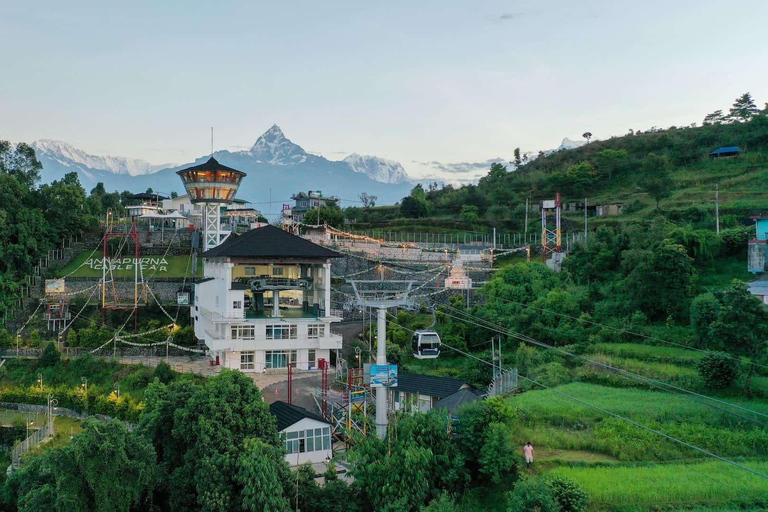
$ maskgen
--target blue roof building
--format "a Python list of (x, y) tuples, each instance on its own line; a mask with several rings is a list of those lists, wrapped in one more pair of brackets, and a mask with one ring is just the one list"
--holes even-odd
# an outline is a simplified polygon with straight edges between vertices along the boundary
[(737, 156), (740, 154), (740, 149), (736, 146), (729, 146), (725, 147), (721, 147), (713, 151), (708, 155), (712, 158), (729, 158)]

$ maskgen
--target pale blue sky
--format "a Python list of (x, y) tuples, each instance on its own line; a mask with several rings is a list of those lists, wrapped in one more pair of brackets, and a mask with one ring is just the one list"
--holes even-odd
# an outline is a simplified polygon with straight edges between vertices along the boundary
[(17, 141), (50, 138), (64, 140), (88, 152), (144, 158), (154, 163), (185, 162), (208, 152), (211, 125), (216, 127), (216, 149), (236, 149), (249, 145), (274, 122), (280, 125), (288, 137), (306, 149), (338, 160), (352, 151), (399, 160), (412, 175), (428, 172), (419, 162), (475, 162), (497, 157), (510, 158), (515, 146), (529, 152), (556, 147), (563, 137), (577, 138), (587, 129), (600, 139), (635, 129), (699, 122), (708, 111), (728, 108), (735, 96), (750, 90), (761, 105), (768, 100), (767, 2), (763, 0), (512, 1), (265, 2), (132, 0), (127, 2), (39, 0), (27, 1), (0, 0), (0, 137)]

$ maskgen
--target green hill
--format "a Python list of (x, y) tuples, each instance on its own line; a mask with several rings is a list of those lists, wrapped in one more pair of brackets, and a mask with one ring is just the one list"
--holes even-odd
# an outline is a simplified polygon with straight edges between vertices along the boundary
[[(523, 230), (526, 198), (534, 204), (561, 193), (564, 203), (578, 203), (574, 212), (564, 212), (567, 229), (583, 229), (583, 201), (586, 196), (590, 205), (623, 204), (621, 215), (593, 218), (594, 225), (617, 224), (661, 214), (674, 223), (701, 228), (714, 228), (715, 190), (719, 187), (721, 226), (734, 226), (742, 223), (748, 216), (765, 212), (768, 207), (768, 116), (760, 114), (745, 122), (648, 130), (602, 140), (597, 140), (578, 148), (543, 154), (511, 171), (497, 164), (476, 185), (424, 189), (416, 188), (409, 198), (404, 198), (399, 209), (392, 208), (354, 209), (346, 215), (356, 219), (358, 229), (375, 228), (387, 223), (387, 230), (443, 229), (484, 230), (494, 227), (510, 231)], [(711, 159), (709, 153), (722, 146), (739, 146), (741, 155), (728, 159)], [(529, 229), (535, 229), (538, 219), (534, 213), (529, 219)]]

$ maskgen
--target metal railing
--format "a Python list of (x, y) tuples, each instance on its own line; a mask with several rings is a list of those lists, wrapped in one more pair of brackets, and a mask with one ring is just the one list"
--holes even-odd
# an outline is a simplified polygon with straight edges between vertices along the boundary
[(11, 466), (13, 470), (17, 470), (21, 464), (21, 458), (29, 452), (33, 448), (53, 437), (54, 429), (53, 420), (51, 419), (48, 423), (21, 442), (12, 448), (11, 460), (12, 460)]

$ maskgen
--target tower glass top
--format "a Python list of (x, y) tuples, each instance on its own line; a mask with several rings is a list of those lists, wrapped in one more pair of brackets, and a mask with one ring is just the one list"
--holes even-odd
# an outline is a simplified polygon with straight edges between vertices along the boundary
[(231, 203), (235, 196), (241, 182), (246, 173), (220, 164), (215, 158), (211, 157), (208, 161), (200, 165), (177, 171), (183, 183), (192, 203)]

